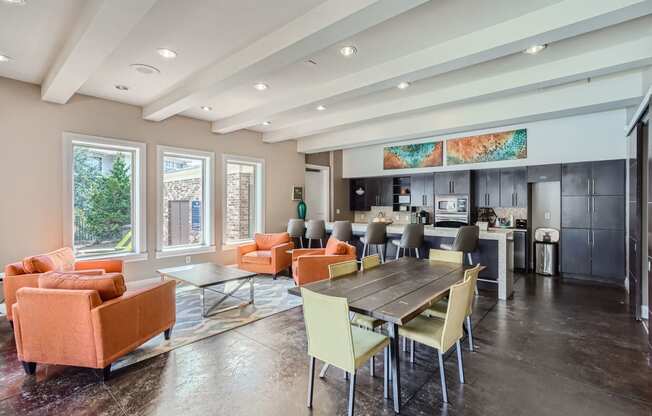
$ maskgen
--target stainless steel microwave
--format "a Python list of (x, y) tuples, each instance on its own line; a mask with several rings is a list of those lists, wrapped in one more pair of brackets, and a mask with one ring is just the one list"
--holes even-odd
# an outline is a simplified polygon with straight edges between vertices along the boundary
[(452, 214), (456, 213), (461, 214), (468, 214), (469, 211), (468, 196), (437, 196), (435, 202), (435, 207), (436, 213), (447, 214)]

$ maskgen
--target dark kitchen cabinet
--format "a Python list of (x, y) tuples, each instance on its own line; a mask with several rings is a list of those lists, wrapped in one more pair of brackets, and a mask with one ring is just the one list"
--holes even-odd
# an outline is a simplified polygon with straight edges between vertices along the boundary
[(514, 249), (514, 269), (524, 271), (527, 269), (527, 254), (528, 240), (526, 231), (513, 231)]
[(587, 229), (591, 227), (591, 214), (590, 197), (586, 196), (562, 196), (561, 215), (561, 224), (562, 228), (585, 228)]
[(591, 275), (605, 278), (623, 278), (625, 269), (625, 237), (624, 232), (611, 230), (591, 230)]
[(593, 196), (591, 203), (591, 226), (593, 229), (614, 230), (625, 230), (625, 203), (624, 196)]
[(352, 179), (350, 182), (350, 211), (365, 211), (369, 209), (366, 203), (366, 198), (367, 188), (365, 179), (360, 178), (358, 179)]
[(582, 275), (591, 275), (591, 255), (590, 232), (588, 229), (569, 229), (562, 230), (561, 237), (562, 263), (562, 271), (566, 273)]
[(514, 207), (527, 207), (527, 168), (514, 168), (512, 169), (500, 169), (500, 206), (509, 208)]
[(380, 191), (381, 189), (380, 198), (380, 205), (385, 206), (393, 206), (393, 177), (384, 177), (379, 179), (380, 183)]
[(435, 175), (435, 190), (436, 195), (467, 195), (471, 193), (471, 171), (453, 171), (451, 172), (437, 172)]
[(429, 174), (427, 175), (415, 175), (410, 178), (411, 192), (411, 205), (418, 207), (433, 207), (434, 179), (434, 174)]
[(566, 196), (575, 195), (625, 195), (625, 164), (624, 160), (610, 160), (608, 161), (589, 162), (566, 164), (562, 166), (562, 195)]
[(372, 206), (391, 206), (393, 203), (393, 177), (383, 177), (381, 178), (368, 178), (364, 181), (366, 182), (367, 194), (366, 200), (367, 210)]
[(562, 171), (561, 192), (562, 196), (567, 196), (586, 195), (590, 194), (591, 166), (591, 162), (585, 163), (575, 163), (562, 165)]
[(493, 169), (491, 170), (484, 170), (474, 171), (474, 207), (497, 207), (500, 203), (500, 169)]
[(547, 165), (527, 166), (527, 179), (528, 183), (557, 181), (560, 181), (561, 177), (561, 164), (551, 164)]

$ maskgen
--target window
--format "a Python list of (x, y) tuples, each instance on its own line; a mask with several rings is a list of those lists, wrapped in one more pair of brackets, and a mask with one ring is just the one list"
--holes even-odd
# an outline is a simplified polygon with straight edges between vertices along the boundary
[(77, 257), (136, 257), (143, 254), (145, 249), (144, 232), (145, 220), (144, 187), (140, 185), (144, 170), (145, 145), (141, 143), (67, 133), (64, 133), (64, 152), (66, 171), (64, 179), (64, 188), (69, 202), (64, 210), (64, 227), (71, 231), (65, 235), (65, 244), (72, 246)]
[(157, 151), (158, 157), (158, 186), (157, 191), (158, 197), (157, 258), (214, 251), (214, 229), (212, 225), (214, 216), (213, 201), (213, 179), (214, 153), (163, 146), (159, 146)]
[(259, 159), (224, 155), (224, 174), (223, 231), (223, 241), (225, 245), (238, 243), (243, 241), (252, 240), (255, 233), (264, 231), (264, 182), (264, 161)]

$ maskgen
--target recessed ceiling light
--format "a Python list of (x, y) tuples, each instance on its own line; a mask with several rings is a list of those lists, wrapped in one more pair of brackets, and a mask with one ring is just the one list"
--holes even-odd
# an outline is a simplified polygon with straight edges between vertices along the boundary
[(402, 81), (404, 82), (400, 82), (397, 86), (397, 88), (402, 89), (400, 90), (406, 89), (411, 86), (411, 83), (406, 81)]
[(323, 105), (318, 105), (316, 108), (317, 111), (322, 111), (326, 110), (326, 107)]
[(170, 49), (164, 48), (160, 48), (156, 50), (160, 56), (166, 59), (173, 59), (177, 57), (177, 53), (174, 51)]
[(21, 5), (21, 6), (26, 4), (26, 0), (2, 0), (6, 3), (12, 4), (15, 5)]
[(0, 54), (0, 62), (8, 62), (12, 60), (12, 58), (6, 55), (4, 55)]
[(524, 53), (532, 55), (535, 55), (544, 50), (547, 46), (546, 44), (542, 44), (538, 45), (534, 45), (527, 48), (524, 52)]
[(159, 69), (150, 65), (142, 64), (131, 64), (130, 67), (134, 69), (136, 71), (141, 74), (148, 75), (153, 75), (161, 73)]
[(261, 91), (267, 90), (269, 87), (267, 84), (260, 82), (253, 85), (253, 86), (256, 90)]
[(357, 52), (357, 48), (353, 46), (349, 45), (347, 46), (345, 46), (340, 49), (340, 54), (346, 57), (350, 57), (356, 54)]
[(272, 122), (270, 121), (266, 121), (262, 123), (264, 126), (268, 126), (272, 124)]
[(115, 85), (115, 88), (121, 91), (128, 91), (129, 89), (128, 87), (124, 85), (118, 84), (119, 85)]
[(208, 106), (201, 106), (201, 109), (208, 112), (212, 111), (212, 107)]

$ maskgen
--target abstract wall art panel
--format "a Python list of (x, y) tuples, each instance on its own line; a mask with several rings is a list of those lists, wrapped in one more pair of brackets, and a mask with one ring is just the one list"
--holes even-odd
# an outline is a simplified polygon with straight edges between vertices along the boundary
[(521, 159), (527, 158), (527, 129), (519, 129), (510, 131), (453, 139), (446, 140), (447, 160), (447, 165), (452, 165)]
[(424, 143), (394, 146), (384, 147), (384, 161), (383, 166), (384, 170), (395, 169), (418, 168), (443, 166), (443, 142), (433, 142), (429, 143)]

